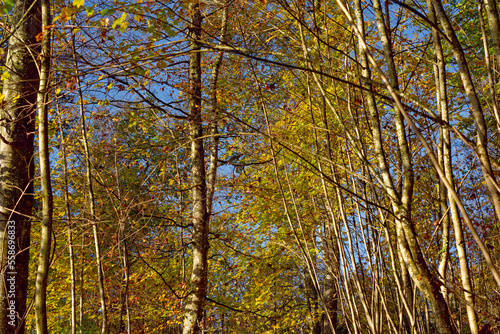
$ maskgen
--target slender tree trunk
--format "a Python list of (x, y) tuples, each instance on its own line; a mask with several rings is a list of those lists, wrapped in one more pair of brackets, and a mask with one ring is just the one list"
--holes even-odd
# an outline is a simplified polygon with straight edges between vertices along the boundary
[[(210, 219), (211, 219), (213, 206), (213, 201), (217, 179), (217, 173), (219, 153), (219, 135), (218, 126), (220, 117), (217, 91), (218, 85), (219, 74), (223, 59), (223, 52), (220, 52), (215, 59), (212, 70), (209, 91), (210, 89), (210, 108), (209, 113), (211, 118), (210, 121), (210, 132), (212, 144), (210, 154), (210, 163), (207, 178), (208, 182), (207, 187), (207, 211)], [(223, 9), (220, 44), (225, 44), (227, 41), (228, 15), (228, 4)]]
[(35, 108), (39, 86), (39, 76), (35, 58), (39, 53), (39, 47), (36, 37), (42, 30), (41, 23), (40, 2), (36, 0), (15, 0), (12, 17), (12, 34), (9, 40), (6, 64), (8, 76), (3, 83), (3, 102), (0, 112), (0, 166), (1, 170), (0, 183), (0, 239), (2, 243), (0, 255), (1, 261), (0, 300), (0, 333), (24, 333), (26, 304), (28, 281), (31, 218), (33, 205), (34, 150)]
[(475, 88), (474, 84), (462, 46), (459, 41), (448, 17), (444, 9), (440, 0), (432, 0), (432, 3), (446, 35), (451, 42), (451, 47), (457, 63), (462, 83), (467, 96), (470, 102), (473, 117), (475, 121), (477, 138), (476, 148), (476, 152), (479, 159), (485, 180), (497, 217), (500, 219), (500, 193), (497, 189), (498, 185), (492, 171), (488, 149), (488, 131), (483, 111), (479, 97)]
[[(478, 326), (477, 317), (474, 308), (474, 301), (472, 293), (472, 287), (465, 245), (463, 238), (463, 232), (462, 225), (460, 221), (459, 212), (456, 206), (455, 201), (448, 191), (445, 191), (448, 195), (451, 217), (453, 224), (456, 246), (460, 264), (460, 274), (462, 286), (464, 289), (464, 297), (467, 302), (466, 306), (470, 330), (472, 334), (476, 334), (479, 330)], [(445, 123), (449, 123), (449, 116), (446, 83), (446, 73), (444, 57), (441, 43), (437, 31), (433, 28), (433, 41), (437, 72), (437, 89), (438, 105), (441, 118)], [(443, 169), (447, 179), (451, 186), (454, 187), (454, 179), (452, 167), (451, 142), (450, 130), (446, 127), (441, 128), (443, 144)], [(429, 15), (432, 22), (437, 23), (437, 19), (432, 4), (428, 1)]]
[[(431, 302), (436, 319), (438, 332), (442, 334), (454, 333), (454, 328), (450, 321), (447, 305), (440, 291), (439, 286), (429, 269), (420, 250), (411, 218), (411, 208), (413, 188), (413, 174), (411, 156), (406, 137), (406, 132), (402, 112), (398, 106), (394, 105), (395, 121), (398, 143), (398, 149), (401, 155), (403, 183), (401, 194), (397, 191), (390, 175), (383, 147), (383, 137), (381, 133), (379, 118), (376, 108), (375, 99), (372, 92), (368, 91), (367, 95), (369, 107), (372, 119), (372, 128), (376, 154), (379, 162), (379, 167), (382, 173), (385, 187), (391, 201), (395, 217), (398, 248), (414, 282), (422, 293)], [(386, 61), (388, 65), (389, 79), (388, 83), (393, 90), (398, 90), (398, 85), (390, 37), (383, 16), (379, 0), (374, 0), (374, 10)], [(364, 41), (360, 41), (359, 53), (361, 66), (363, 67), (363, 77), (370, 80), (370, 74), (368, 70), (368, 61)], [(356, 9), (357, 27), (360, 39), (365, 38), (363, 13), (360, 0), (355, 1)]]
[[(100, 242), (96, 222), (95, 202), (91, 172), (90, 151), (88, 145), (85, 117), (83, 105), (81, 105), (81, 119), (82, 139), (84, 146), (86, 165), (87, 170), (86, 175), (86, 181), (88, 189), (90, 213), (92, 229), (94, 240), (96, 261), (96, 265), (98, 276), (98, 280), (99, 294), (101, 305), (102, 322), (101, 327), (101, 334), (107, 334), (107, 313), (104, 286), (104, 280), (102, 266), (102, 260), (100, 248)], [(81, 94), (79, 99), (82, 99)]]
[[(325, 245), (326, 247), (325, 252), (328, 254), (325, 259), (331, 272), (326, 272), (324, 279), (324, 294), (325, 308), (326, 310), (322, 317), (323, 323), (322, 329), (326, 334), (333, 333), (332, 326), (335, 330), (338, 325), (337, 312), (338, 314), (338, 293), (337, 288), (338, 286), (335, 282), (334, 275), (340, 275), (339, 252), (337, 239), (338, 237), (335, 233), (333, 226), (330, 226), (328, 236), (329, 242)], [(327, 113), (327, 105), (324, 95), (322, 98), (321, 110), (322, 114), (322, 125), (325, 130), (324, 133), (328, 159), (334, 162), (334, 157), (332, 149), (331, 130), (328, 122)], [(326, 185), (326, 183), (323, 176), (322, 178), (322, 188), (325, 196), (328, 196)], [(336, 170), (332, 164), (330, 167), (330, 171), (335, 180), (337, 180)], [(333, 212), (333, 210), (330, 199), (327, 199), (327, 204), (329, 212)], [(318, 42), (318, 48), (320, 48), (319, 41)], [(321, 164), (317, 164), (319, 165), (321, 170)], [(331, 221), (331, 225), (335, 222)], [(315, 127), (313, 132), (316, 132)], [(317, 145), (316, 149), (318, 150), (318, 145)], [(330, 327), (330, 320), (332, 325)]]
[[(495, 117), (497, 129), (500, 133), (500, 114), (498, 104), (498, 96), (496, 90), (497, 77), (496, 72), (493, 66), (489, 52), (488, 39), (486, 32), (486, 26), (484, 22), (482, 9), (484, 4), (479, 2), (478, 6), (479, 22), (481, 30), (485, 60), (485, 66), (488, 76), (490, 95), (490, 100), (494, 117)], [(493, 4), (493, 12), (487, 11), (490, 23), (489, 25), (495, 49), (496, 60), (497, 64), (500, 59), (500, 37), (498, 17), (498, 12), (496, 8), (496, 1), (485, 1), (491, 5), (487, 5), (488, 9)]]
[[(121, 334), (123, 325), (123, 316), (124, 310), (126, 317), (126, 330), (128, 334), (131, 334), (130, 319), (130, 312), (128, 300), (130, 269), (127, 240), (126, 239), (126, 225), (127, 219), (126, 214), (122, 215), (121, 211), (117, 211), (117, 218), (119, 222), (118, 241), (120, 244), (120, 256), (123, 266), (123, 277), (124, 285), (122, 282), (122, 287), (120, 290), (120, 312), (118, 330)], [(114, 172), (115, 176), (117, 197), (120, 199), (122, 198), (122, 189), (120, 180), (120, 176), (118, 168), (119, 161), (118, 160), (117, 152), (115, 152), (114, 159)]]
[[(311, 77), (307, 74), (307, 96), (313, 129), (315, 148), (314, 155), (318, 162), (318, 169), (320, 172), (321, 185), (325, 199), (328, 212), (330, 217), (327, 236), (323, 238), (323, 245), (324, 251), (327, 256), (325, 258), (326, 270), (323, 282), (324, 289), (322, 294), (319, 288), (320, 283), (315, 270), (311, 270), (307, 273), (306, 282), (308, 287), (306, 290), (310, 296), (308, 302), (311, 305), (310, 312), (316, 313), (319, 311), (318, 302), (321, 303), (322, 312), (322, 316), (315, 319), (312, 325), (312, 333), (319, 333), (323, 331), (326, 333), (334, 333), (337, 326), (337, 286), (333, 281), (333, 273), (339, 274), (338, 260), (339, 254), (337, 246), (338, 230), (337, 222), (334, 216), (334, 210), (325, 178), (325, 173), (328, 168), (325, 168), (320, 157), (322, 142), (326, 143), (327, 156), (330, 161), (334, 161), (331, 146), (330, 130), (327, 120), (327, 104), (325, 96), (322, 97), (321, 112), (321, 125), (323, 129), (324, 138), (320, 138), (316, 129), (321, 127), (317, 124), (313, 108), (313, 91), (311, 85)], [(310, 50), (305, 40), (304, 31), (304, 24), (302, 23), (298, 26), (300, 32), (303, 55), (305, 59), (311, 59)], [(325, 78), (319, 75), (319, 81), (317, 76), (313, 75), (315, 84), (323, 83)], [(330, 165), (330, 171), (335, 183), (337, 182), (335, 169), (333, 165)], [(321, 54), (322, 49), (319, 40), (315, 51)], [(316, 258), (311, 260), (311, 268), (316, 268)], [(299, 9), (302, 22), (304, 22), (304, 11)], [(310, 241), (304, 240), (307, 243), (311, 243), (311, 247), (315, 247)], [(339, 195), (339, 189), (335, 188), (336, 194)], [(315, 31), (320, 31), (315, 25)], [(320, 66), (322, 73), (324, 67)]]
[(67, 159), (66, 147), (64, 142), (65, 138), (61, 119), (59, 119), (59, 124), (61, 140), (61, 148), (63, 159), (63, 167), (64, 189), (65, 208), (67, 221), (68, 235), (67, 233), (68, 243), (68, 248), (70, 267), (71, 293), (71, 334), (76, 334), (76, 284), (75, 261), (73, 239), (73, 227), (71, 210), (69, 202), (68, 166)]
[[(449, 258), (450, 222), (447, 201), (447, 190), (442, 181), (443, 180), (439, 180), (438, 188), (438, 192), (440, 212), (440, 217), (438, 222), (441, 226), (441, 249), (439, 250), (440, 260), (438, 269), (439, 277), (443, 284), (441, 287), (441, 291), (445, 300), (448, 300), (448, 291), (446, 286)], [(440, 127), (439, 131), (438, 152), (438, 160), (441, 167), (444, 171), (444, 147), (445, 143), (444, 136), (444, 127)]]
[[(208, 264), (207, 260), (209, 244), (208, 240), (209, 224), (212, 213), (213, 201), (217, 179), (219, 139), (218, 133), (219, 111), (217, 92), (219, 73), (223, 58), (223, 52), (218, 54), (213, 65), (210, 84), (210, 133), (212, 142), (208, 175), (205, 175), (205, 167), (201, 97), (201, 57), (199, 51), (202, 47), (198, 42), (201, 36), (201, 27), (202, 19), (199, 4), (195, 3), (190, 6), (191, 15), (190, 36), (190, 49), (191, 53), (189, 64), (190, 90), (190, 130), (193, 188), (192, 192), (193, 202), (193, 267), (191, 277), (190, 294), (185, 305), (184, 334), (199, 333), (203, 332), (202, 321), (205, 311), (204, 306), (206, 297)], [(223, 9), (220, 43), (225, 43), (227, 39), (228, 9), (227, 4)]]
[(91, 173), (92, 168), (90, 151), (88, 143), (87, 127), (86, 126), (84, 105), (80, 79), (79, 75), (77, 57), (75, 47), (75, 37), (73, 34), (72, 45), (72, 50), (75, 69), (75, 75), (79, 98), (79, 105), (81, 117), (81, 139), (83, 144), (86, 169), (86, 181), (88, 189), (90, 216), (90, 218), (94, 240), (96, 261), (96, 267), (98, 275), (98, 284), (102, 318), (101, 329), (102, 334), (107, 334), (107, 315), (106, 300), (104, 286), (104, 278), (102, 266), (102, 259), (100, 247), (100, 242), (96, 223), (95, 200), (93, 188), (93, 183)]
[(495, 51), (495, 55), (497, 66), (500, 66), (500, 23), (497, 5), (496, 0), (485, 0), (484, 2), (486, 5), (486, 10), (491, 37)]
[(129, 282), (130, 272), (130, 263), (129, 258), (127, 241), (125, 239), (123, 242), (123, 263), (125, 271), (124, 270), (125, 288), (124, 294), (125, 298), (125, 302), (126, 322), (126, 326), (127, 334), (131, 334), (131, 321), (129, 304), (128, 299)]
[(334, 334), (330, 326), (330, 322), (327, 317), (331, 319), (334, 328), (338, 327), (337, 326), (337, 303), (338, 297), (336, 291), (336, 287), (334, 278), (332, 274), (326, 271), (324, 279), (324, 296), (327, 312), (327, 314), (324, 314), (322, 318), (322, 326), (324, 334)]
[(189, 122), (191, 145), (192, 182), (193, 220), (193, 234), (192, 238), (193, 256), (193, 261), (190, 285), (190, 292), (186, 301), (183, 334), (196, 334), (202, 332), (202, 321), (206, 299), (208, 265), (207, 261), (208, 249), (208, 227), (209, 217), (207, 209), (207, 193), (204, 151), (203, 134), (201, 76), (201, 59), (200, 46), (202, 16), (199, 2), (197, 1), (189, 6), (189, 10), (191, 17), (189, 28), (190, 57), (189, 62), (189, 95), (190, 113)]
[[(441, 179), (439, 179), (438, 190), (440, 217), (438, 222), (441, 226), (441, 248), (439, 252), (440, 256), (440, 260), (438, 270), (439, 275), (442, 282), (441, 291), (446, 300), (448, 301), (448, 291), (446, 285), (446, 279), (448, 270), (449, 254), (450, 225), (449, 212), (447, 201), (447, 191), (446, 187)], [(436, 99), (437, 108), (442, 119), (447, 111), (446, 86), (441, 88), (442, 76), (445, 72), (445, 65), (442, 56), (441, 44), (435, 28), (432, 29), (434, 52), (434, 62), (433, 67), (437, 101)], [(449, 142), (445, 136), (447, 130), (445, 126), (439, 127), (438, 151), (438, 162), (441, 169), (445, 170), (444, 162), (445, 156), (449, 149)], [(432, 4), (428, 1), (429, 15), (432, 22), (437, 24), (437, 22)]]
[[(81, 256), (80, 267), (80, 275), (79, 280), (80, 278), (79, 291), (79, 302), (80, 300), (79, 307), (79, 334), (83, 334), (83, 326), (84, 310), (83, 312), (84, 304), (84, 258), (85, 257)], [(85, 235), (86, 234), (82, 233), (81, 243), (80, 248), (82, 249), (85, 243)]]
[[(47, 308), (46, 304), (47, 294), (47, 283), (49, 271), (53, 215), (53, 201), (50, 170), (50, 164), (48, 110), (48, 87), (50, 76), (50, 40), (51, 38), (50, 29), (44, 33), (42, 42), (40, 72), (40, 87), (37, 100), (39, 115), (39, 152), (42, 195), (42, 214), (43, 220), (41, 234), (39, 262), (38, 267), (35, 286), (35, 302), (36, 328), (37, 334), (48, 334), (47, 321)], [(41, 0), (41, 4), (42, 26), (49, 26), (51, 22), (50, 7), (50, 0)]]

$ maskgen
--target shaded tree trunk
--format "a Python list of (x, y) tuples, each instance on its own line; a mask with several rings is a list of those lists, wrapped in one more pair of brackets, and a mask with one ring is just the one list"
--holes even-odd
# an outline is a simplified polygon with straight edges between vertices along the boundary
[(327, 272), (324, 279), (324, 296), (326, 307), (328, 314), (324, 314), (322, 317), (322, 326), (324, 334), (333, 334), (328, 317), (330, 318), (334, 328), (338, 327), (337, 326), (337, 319), (338, 299), (336, 289), (337, 291), (334, 278), (332, 274)]
[(33, 188), (34, 166), (33, 162), (35, 119), (35, 108), (39, 83), (39, 77), (35, 57), (39, 54), (36, 36), (41, 32), (40, 5), (39, 0), (16, 0), (14, 4), (12, 19), (12, 34), (9, 40), (6, 67), (9, 76), (3, 83), (3, 104), (0, 111), (0, 238), (3, 241), (1, 255), (2, 273), (0, 283), (0, 333), (24, 333), (24, 320), (26, 304), (28, 280), (31, 219), (33, 204)]

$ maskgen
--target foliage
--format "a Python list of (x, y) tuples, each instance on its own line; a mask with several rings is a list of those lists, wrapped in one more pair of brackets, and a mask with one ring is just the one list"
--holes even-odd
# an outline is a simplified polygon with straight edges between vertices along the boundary
[[(432, 43), (432, 24), (425, 1), (403, 5), (396, 1), (382, 1), (400, 87), (395, 93), (385, 80), (390, 72), (371, 2), (363, 2), (366, 30), (363, 36), (342, 7), (348, 6), (354, 14), (354, 2), (334, 1), (239, 1), (202, 3), (202, 105), (206, 169), (215, 145), (219, 150), (216, 188), (210, 220), (208, 290), (202, 327), (217, 333), (330, 333), (328, 316), (337, 332), (379, 333), (400, 332), (432, 332), (438, 325), (432, 303), (403, 258), (398, 221), (407, 219), (433, 283), (447, 288), (446, 300), (452, 320), (462, 334), (469, 332), (454, 228), (443, 247), (443, 220), (451, 214), (439, 204), (451, 205), (449, 197), (440, 195), (443, 179), (424, 144), (443, 155), (443, 128), (451, 129), (451, 161), (456, 191), (467, 215), (460, 216), (480, 327), (498, 328), (498, 286), (477, 239), (483, 242), (497, 269), (499, 262), (499, 212), (495, 212), (495, 193), (486, 181), (498, 177), (500, 162), (498, 154), (497, 64), (492, 60), (498, 51), (489, 39), (483, 45), (482, 24), (488, 38), (493, 34), (486, 15), (469, 2), (443, 1), (444, 9), (452, 21), (480, 102), (488, 136), (486, 152), (493, 169), (488, 177), (477, 146), (479, 126), (452, 43), (444, 31), (442, 18), (437, 22), (444, 52), (449, 121), (442, 121), (437, 100), (437, 54)], [(53, 250), (48, 287), (48, 320), (50, 333), (71, 332), (71, 272), (69, 248), (73, 248), (75, 263), (77, 328), (84, 333), (98, 333), (102, 316), (91, 224), (96, 224), (101, 247), (109, 333), (181, 333), (193, 259), (192, 190), (189, 98), (191, 94), (188, 69), (190, 4), (194, 1), (53, 1), (53, 38), (50, 112), (54, 213)], [(33, 295), (36, 256), (40, 241), (39, 222), (40, 202), (37, 196), (32, 237), (30, 291)], [(211, 114), (213, 67), (218, 55), (224, 56), (216, 87), (217, 99), (215, 114)], [(86, 176), (86, 159), (90, 158), (96, 213), (92, 218)], [(7, 36), (12, 4), (6, 0), (0, 8), (2, 37)], [(361, 38), (373, 60), (369, 65), (370, 77), (364, 76), (358, 42)], [(409, 214), (401, 218), (404, 181), (412, 180)], [(80, 102), (87, 122), (90, 157), (86, 157), (82, 141)], [(406, 175), (401, 147), (402, 135), (408, 143), (412, 176)], [(224, 6), (229, 9), (227, 41), (221, 39)], [(446, 278), (437, 274), (445, 252), (450, 254)], [(381, 134), (378, 139), (369, 100), (372, 94)], [(408, 115), (398, 133), (399, 99)], [(35, 332), (33, 311), (27, 317), (27, 332)], [(400, 202), (390, 192), (382, 159)], [(478, 233), (475, 239), (466, 217)], [(402, 235), (410, 243), (408, 231)]]

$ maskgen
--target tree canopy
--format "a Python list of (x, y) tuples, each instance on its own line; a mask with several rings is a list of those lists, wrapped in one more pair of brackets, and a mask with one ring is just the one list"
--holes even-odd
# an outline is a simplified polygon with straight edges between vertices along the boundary
[(0, 7), (1, 66), (0, 127), (0, 231), (2, 239), (2, 278), (0, 286), (0, 332), (11, 333), (336, 333), (494, 333), (500, 330), (500, 141), (499, 83), (500, 57), (500, 22), (496, 0), (469, 1), (447, 0), (224, 0), (48, 1), (5, 0)]

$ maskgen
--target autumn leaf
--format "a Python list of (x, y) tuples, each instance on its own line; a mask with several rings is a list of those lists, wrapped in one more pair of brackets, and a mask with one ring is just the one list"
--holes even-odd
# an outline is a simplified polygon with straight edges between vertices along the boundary
[(85, 0), (73, 0), (73, 5), (74, 5), (78, 8), (83, 6), (85, 2)]

